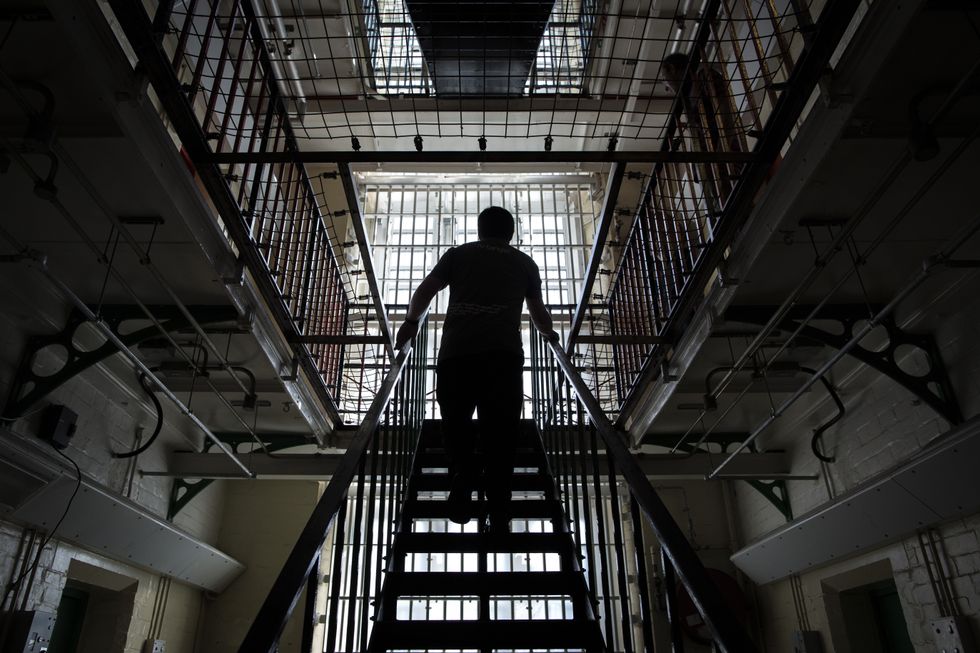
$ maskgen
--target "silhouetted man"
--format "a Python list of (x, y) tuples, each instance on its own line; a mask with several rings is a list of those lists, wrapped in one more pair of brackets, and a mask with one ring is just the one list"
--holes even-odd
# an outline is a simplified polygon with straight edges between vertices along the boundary
[[(406, 318), (396, 336), (396, 349), (416, 335), (419, 321), (433, 297), (448, 285), (450, 293), (437, 366), (437, 395), (442, 415), (445, 446), (450, 456), (451, 489), (448, 502), (450, 518), (459, 524), (468, 522), (470, 496), (482, 472), (487, 491), (488, 517), (485, 527), (491, 531), (506, 532), (511, 476), (523, 402), (522, 376), (524, 359), (520, 327), (523, 302), (527, 302), (529, 314), (536, 328), (551, 339), (557, 340), (551, 316), (543, 304), (539, 269), (531, 258), (508, 244), (514, 233), (514, 217), (502, 207), (488, 207), (478, 216), (478, 240), (448, 250), (414, 292)], [(486, 460), (481, 471), (474, 453), (478, 439)], [(479, 414), (478, 430), (473, 427), (473, 410)]]

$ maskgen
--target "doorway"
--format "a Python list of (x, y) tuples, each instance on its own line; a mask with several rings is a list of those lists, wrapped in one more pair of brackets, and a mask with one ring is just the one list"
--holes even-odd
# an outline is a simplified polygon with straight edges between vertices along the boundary
[(872, 653), (915, 653), (910, 639), (897, 588), (893, 579), (887, 579), (842, 592), (840, 598), (845, 627), (852, 649)]
[(74, 560), (70, 564), (68, 578), (60, 600), (48, 653), (124, 653), (128, 631), (133, 613), (137, 583), (135, 579), (108, 571)]
[(823, 580), (825, 602), (834, 648), (840, 653), (914, 653), (898, 590), (890, 564), (887, 560), (881, 560)]

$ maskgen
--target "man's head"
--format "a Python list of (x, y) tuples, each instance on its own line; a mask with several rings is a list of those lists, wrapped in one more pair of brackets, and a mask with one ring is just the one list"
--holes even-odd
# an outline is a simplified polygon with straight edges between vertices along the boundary
[(663, 81), (669, 86), (671, 90), (676, 91), (680, 88), (682, 79), (687, 68), (690, 60), (687, 54), (680, 52), (675, 52), (664, 58), (661, 65), (661, 70), (663, 77)]
[(492, 206), (483, 210), (478, 217), (478, 235), (479, 239), (493, 238), (502, 239), (509, 242), (513, 236), (515, 228), (515, 222), (511, 213), (505, 209), (500, 207)]

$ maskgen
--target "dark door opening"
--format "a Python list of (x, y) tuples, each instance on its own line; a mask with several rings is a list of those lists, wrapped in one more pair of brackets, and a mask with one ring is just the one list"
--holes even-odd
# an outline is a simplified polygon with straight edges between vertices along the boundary
[(852, 650), (870, 653), (914, 653), (914, 648), (911, 642), (896, 585), (893, 579), (887, 579), (841, 592), (839, 596), (848, 640)]
[(72, 587), (70, 580), (64, 589), (57, 610), (55, 624), (48, 649), (49, 653), (76, 653), (82, 630), (89, 596), (88, 592), (78, 587)]

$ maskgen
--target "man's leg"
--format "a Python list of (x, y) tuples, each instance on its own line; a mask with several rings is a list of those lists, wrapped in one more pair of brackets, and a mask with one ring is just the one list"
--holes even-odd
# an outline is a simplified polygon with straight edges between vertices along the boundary
[(472, 366), (463, 359), (451, 359), (439, 362), (437, 369), (437, 397), (442, 417), (442, 429), (443, 443), (449, 457), (449, 473), (451, 480), (451, 490), (449, 500), (452, 520), (458, 523), (466, 523), (472, 484), (477, 475), (474, 452), (476, 438), (473, 417), (476, 406), (475, 387), (470, 377)]
[(520, 417), (523, 404), (523, 360), (516, 356), (495, 355), (487, 358), (484, 367), (487, 371), (477, 401), (480, 429), (481, 445), (486, 461), (485, 475), (489, 517), (494, 530), (507, 532), (508, 508), (511, 498), (511, 481), (515, 459), (515, 451), (520, 431)]

